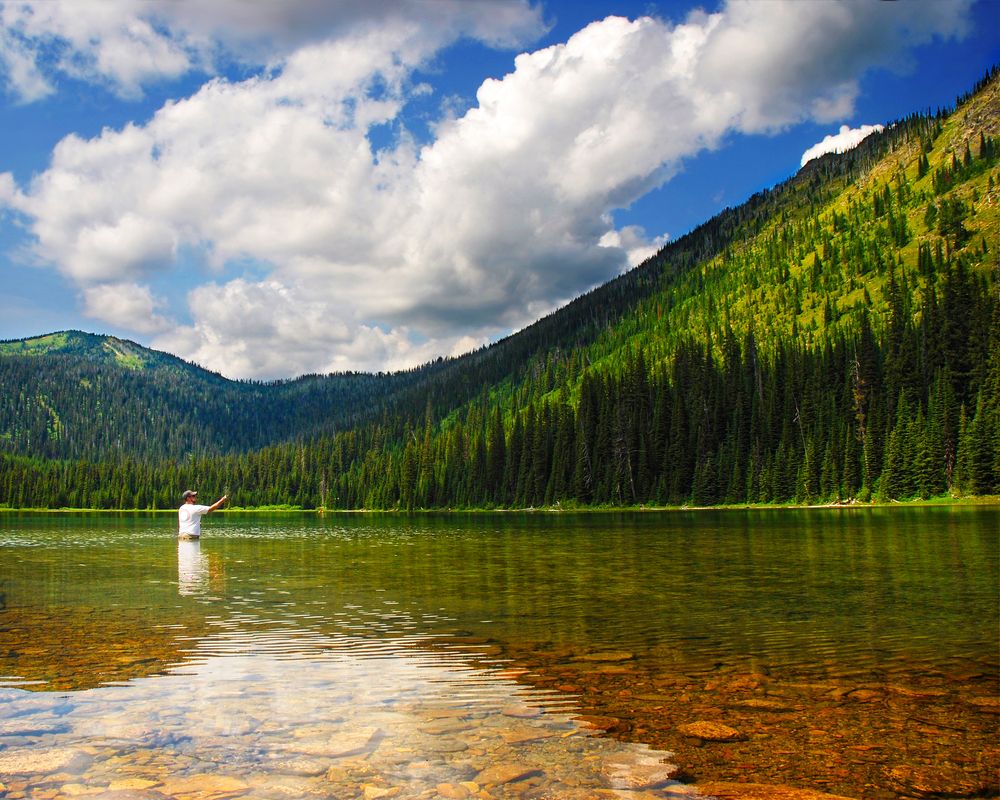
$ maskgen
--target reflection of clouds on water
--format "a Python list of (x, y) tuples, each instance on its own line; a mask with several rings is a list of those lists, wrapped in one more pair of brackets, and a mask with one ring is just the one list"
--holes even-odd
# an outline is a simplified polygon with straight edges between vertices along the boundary
[(209, 564), (207, 556), (201, 553), (200, 539), (178, 539), (178, 591), (180, 595), (200, 595), (207, 593), (209, 582)]
[[(236, 615), (214, 617), (215, 632), (190, 639), (185, 660), (155, 677), (65, 697), (53, 694), (0, 690), (0, 705), (17, 723), (0, 724), (0, 744), (6, 734), (35, 729), (37, 736), (12, 738), (0, 761), (24, 763), (24, 778), (41, 785), (56, 768), (82, 786), (106, 786), (126, 772), (134, 781), (155, 783), (166, 796), (356, 796), (360, 781), (400, 787), (396, 797), (438, 797), (440, 785), (475, 780), (482, 785), (509, 781), (533, 797), (591, 798), (596, 788), (611, 796), (697, 800), (674, 780), (668, 753), (595, 735), (573, 717), (575, 706), (555, 712), (545, 693), (525, 687), (496, 669), (473, 667), (461, 651), (421, 647), (421, 637), (386, 639), (368, 636), (329, 635), (287, 618), (270, 621), (248, 609)], [(111, 740), (123, 749), (120, 759), (86, 757), (86, 750)], [(644, 786), (642, 793), (616, 791)], [(459, 786), (446, 796), (463, 796)], [(57, 707), (59, 725), (51, 724)]]

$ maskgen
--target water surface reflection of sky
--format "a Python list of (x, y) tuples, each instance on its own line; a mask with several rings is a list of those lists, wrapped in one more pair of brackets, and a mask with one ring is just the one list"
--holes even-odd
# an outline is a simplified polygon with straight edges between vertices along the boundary
[(650, 797), (686, 794), (691, 790), (670, 779), (674, 770), (664, 753), (595, 736), (541, 693), (519, 685), (500, 668), (475, 668), (461, 652), (421, 650), (419, 640), (333, 637), (289, 621), (279, 623), (247, 613), (209, 621), (209, 632), (192, 638), (183, 661), (161, 674), (69, 693), (32, 692), (12, 687), (0, 689), (0, 780), (46, 798), (53, 787), (142, 788), (172, 796), (226, 789), (247, 797), (275, 797), (274, 792), (348, 797), (366, 785), (404, 798), (433, 796), (441, 787), (490, 786), (499, 798), (516, 784), (518, 796), (590, 797), (585, 788), (647, 788)]

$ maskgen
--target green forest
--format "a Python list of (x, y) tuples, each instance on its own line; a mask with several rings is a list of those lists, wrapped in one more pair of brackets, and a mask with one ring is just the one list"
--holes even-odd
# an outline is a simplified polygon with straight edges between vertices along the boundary
[(817, 158), (786, 182), (720, 214), (635, 268), (511, 337), (460, 358), (442, 359), (405, 373), (313, 376), (273, 383), (235, 382), (133, 344), (75, 332), (0, 344), (0, 506), (20, 508), (174, 508), (188, 485), (208, 494), (228, 492), (236, 506), (355, 509), (501, 508), (861, 502), (1000, 493), (1000, 80), (995, 69), (952, 109), (915, 115), (888, 126), (848, 153)]

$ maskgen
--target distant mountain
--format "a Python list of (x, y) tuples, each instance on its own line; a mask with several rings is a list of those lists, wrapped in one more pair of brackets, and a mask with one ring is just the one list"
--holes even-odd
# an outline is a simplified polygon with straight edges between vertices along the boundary
[(76, 331), (62, 331), (41, 336), (15, 340), (0, 341), (0, 355), (34, 357), (57, 355), (73, 356), (100, 364), (108, 364), (134, 370), (175, 368), (184, 371), (196, 371), (197, 368), (172, 355), (148, 349), (128, 340)]
[[(817, 158), (784, 183), (719, 214), (630, 272), (588, 293), (512, 337), (475, 352), (398, 374), (313, 376), (277, 383), (234, 382), (130, 342), (70, 332), (0, 345), (0, 449), (19, 456), (89, 459), (74, 483), (61, 472), (74, 467), (9, 459), (6, 481), (0, 475), (0, 502), (17, 505), (39, 496), (52, 505), (158, 505), (171, 501), (171, 487), (194, 480), (241, 486), (238, 502), (350, 507), (422, 507), (818, 501), (1000, 491), (1000, 84), (995, 70), (951, 111), (916, 115), (890, 125), (848, 153)], [(139, 461), (123, 466), (110, 464), (123, 456)], [(109, 494), (106, 483), (129, 487)]]
[(291, 438), (335, 431), (367, 417), (370, 409), (391, 389), (406, 384), (408, 376), (349, 374), (302, 377), (294, 380), (265, 383), (230, 380), (166, 353), (148, 349), (131, 341), (76, 331), (66, 331), (33, 338), (0, 342), (0, 448), (9, 453), (34, 457), (103, 459), (124, 457), (175, 459), (183, 456), (251, 450)]

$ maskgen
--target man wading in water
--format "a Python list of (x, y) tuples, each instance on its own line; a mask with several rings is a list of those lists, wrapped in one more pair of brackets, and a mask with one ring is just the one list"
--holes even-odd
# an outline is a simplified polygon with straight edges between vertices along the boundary
[(201, 532), (201, 517), (218, 509), (226, 502), (228, 496), (224, 495), (211, 506), (200, 505), (196, 504), (197, 496), (197, 491), (187, 490), (181, 495), (184, 503), (178, 510), (179, 529), (178, 537), (188, 539), (199, 539)]

